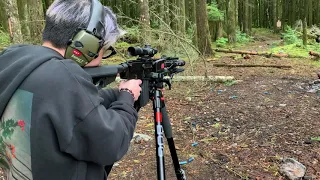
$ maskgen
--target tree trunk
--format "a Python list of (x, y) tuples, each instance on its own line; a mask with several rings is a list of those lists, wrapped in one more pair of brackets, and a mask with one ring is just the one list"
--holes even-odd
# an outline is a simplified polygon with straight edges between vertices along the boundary
[(277, 19), (278, 21), (277, 16), (277, 0), (273, 0), (272, 3), (272, 15), (273, 19), (272, 17), (273, 21), (273, 29), (275, 33), (276, 33), (278, 29), (277, 26)]
[(237, 26), (238, 22), (237, 23), (238, 19), (238, 8), (239, 0), (235, 0), (235, 13), (234, 11), (235, 18), (234, 16), (235, 20), (235, 26)]
[(297, 0), (292, 0), (290, 8), (289, 20), (289, 24), (293, 25), (294, 24), (296, 20), (298, 20), (296, 15), (297, 9), (296, 10), (297, 6)]
[(289, 0), (283, 0), (282, 3), (283, 1), (282, 9), (282, 13), (283, 11), (282, 16), (282, 24), (283, 24), (282, 28), (284, 29), (286, 26), (287, 25), (289, 24), (290, 26), (289, 20), (288, 22), (289, 11), (288, 11), (290, 7), (289, 4)]
[(303, 45), (306, 46), (307, 46), (307, 20), (306, 16), (303, 20)]
[(216, 30), (217, 26), (215, 21), (210, 21), (208, 22), (209, 24), (209, 30), (212, 43), (213, 42), (216, 40), (216, 35), (217, 37)]
[(265, 16), (266, 12), (265, 14), (264, 2), (265, 1), (261, 0), (259, 2), (259, 20), (260, 18), (259, 22), (259, 26), (263, 28), (266, 26), (264, 24), (265, 20)]
[(319, 27), (320, 23), (320, 11), (317, 9), (320, 9), (320, 3), (317, 3), (317, 8), (316, 6), (317, 11), (316, 9), (317, 15), (317, 19), (316, 23)]
[[(166, 16), (166, 12), (167, 8), (166, 4), (166, 0), (159, 0), (159, 17), (161, 18), (160, 25), (160, 30), (162, 31), (166, 31), (167, 27), (168, 24), (169, 26), (169, 23), (167, 23)], [(165, 38), (165, 34), (164, 33), (160, 33), (159, 36), (159, 38), (162, 42)]]
[(236, 42), (236, 23), (235, 19), (236, 5), (235, 6), (236, 0), (228, 0), (227, 4), (226, 2), (227, 8), (227, 27), (228, 43), (232, 43), (231, 44)]
[(0, 12), (4, 12), (2, 13), (0, 13), (0, 27), (4, 28), (1, 30), (4, 30), (6, 33), (8, 30), (8, 19), (6, 14), (5, 5), (3, 0), (0, 0)]
[(246, 33), (251, 34), (252, 30), (252, 21), (253, 23), (252, 18), (253, 6), (251, 2), (253, 0), (249, 0), (248, 9), (248, 22), (247, 27), (248, 25), (248, 32)]
[(282, 5), (280, 1), (277, 1), (277, 13), (276, 11), (277, 17), (277, 29), (278, 27), (277, 31), (279, 32), (281, 29), (282, 28), (281, 15), (282, 12), (281, 11), (282, 6), (280, 5)]
[(150, 23), (149, 6), (149, 1), (147, 0), (139, 0), (140, 14), (141, 29), (142, 33), (142, 41), (145, 45), (149, 45), (149, 43), (151, 43)]
[(163, 21), (169, 26), (170, 26), (170, 18), (169, 14), (170, 16), (170, 11), (169, 0), (163, 0), (164, 7), (163, 10), (164, 10), (163, 15), (163, 19), (164, 17)]
[(177, 3), (178, 19), (178, 28), (180, 35), (185, 35), (186, 25), (186, 17), (185, 4), (185, 0), (177, 0), (176, 3)]
[(25, 4), (25, 0), (17, 0), (19, 12), (19, 17), (21, 25), (21, 30), (23, 35), (23, 39), (26, 41), (30, 40), (30, 30), (27, 22), (29, 22), (30, 21), (28, 11), (28, 6), (26, 2)]
[(196, 16), (196, 0), (186, 0), (189, 1), (189, 7), (190, 5), (189, 14), (190, 15), (189, 18), (190, 24), (193, 26), (191, 26), (193, 30), (193, 43), (196, 47), (198, 44), (197, 30), (196, 21), (197, 21)]
[(158, 10), (159, 16), (161, 19), (160, 23), (160, 27), (161, 29), (165, 28), (165, 24), (164, 26), (165, 20), (165, 13), (166, 15), (165, 7), (166, 9), (165, 4), (165, 0), (159, 0), (159, 8)]
[[(135, 20), (139, 20), (140, 18), (140, 13), (141, 15), (140, 11), (141, 7), (140, 9), (140, 3), (136, 2), (132, 2), (131, 0), (130, 13), (130, 17)], [(108, 0), (109, 4), (111, 4), (109, 0)], [(133, 24), (136, 24), (134, 21)]]
[(307, 3), (303, 6), (305, 7), (304, 11), (303, 24), (303, 45), (306, 46), (307, 46), (307, 37), (308, 39), (307, 34), (307, 21), (309, 10), (309, 4)]
[(21, 31), (21, 26), (19, 18), (18, 7), (17, 1), (15, 0), (7, 0), (5, 1), (4, 2), (4, 9), (6, 10), (6, 14), (8, 18), (8, 24), (11, 41), (11, 42), (15, 44), (18, 43), (23, 43), (23, 37)]
[(208, 56), (213, 55), (213, 52), (211, 48), (211, 44), (209, 31), (208, 18), (206, 3), (206, 0), (197, 0), (196, 7), (197, 28), (198, 42), (198, 47), (203, 56)]
[(177, 15), (178, 15), (177, 11), (176, 2), (178, 0), (169, 0), (170, 11), (169, 15), (170, 13), (170, 25), (171, 29), (175, 32), (178, 32), (178, 19)]
[(244, 4), (243, 0), (240, 0), (238, 6), (238, 25), (240, 29), (240, 31), (242, 31), (243, 33), (244, 29), (244, 11), (243, 4)]
[(46, 5), (47, 9), (50, 5), (51, 7), (51, 4), (55, 1), (53, 0), (45, 0)]
[[(163, 32), (166, 28), (165, 23), (166, 23), (165, 20), (165, 1), (163, 0), (159, 0), (159, 6), (158, 13), (161, 20), (159, 21), (160, 23), (160, 28)], [(160, 36), (163, 36), (161, 33)]]
[[(308, 26), (311, 26), (313, 23), (313, 1), (312, 0), (308, 0)], [(320, 0), (316, 0), (318, 1)]]
[(223, 21), (218, 21), (218, 23), (217, 27), (218, 25), (217, 29), (218, 33), (217, 31), (217, 39), (221, 38), (222, 36), (223, 38)]
[(28, 0), (28, 7), (30, 18), (29, 26), (30, 28), (31, 39), (33, 40), (33, 43), (40, 43), (41, 41), (42, 33), (44, 26), (44, 19), (45, 17), (43, 11), (42, 0)]
[(243, 3), (244, 9), (244, 13), (243, 26), (244, 26), (243, 30), (244, 30), (243, 32), (247, 34), (249, 33), (249, 0), (244, 0), (244, 5)]

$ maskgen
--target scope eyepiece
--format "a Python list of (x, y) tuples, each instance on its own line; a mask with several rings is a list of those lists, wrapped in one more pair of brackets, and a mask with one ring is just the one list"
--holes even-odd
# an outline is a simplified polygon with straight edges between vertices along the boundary
[(175, 62), (176, 66), (185, 66), (185, 61), (183, 60), (178, 60)]
[(130, 47), (129, 46), (128, 51), (131, 56), (148, 56), (152, 57), (159, 52), (158, 51), (158, 50), (153, 48), (150, 46), (145, 46), (144, 48), (134, 47)]

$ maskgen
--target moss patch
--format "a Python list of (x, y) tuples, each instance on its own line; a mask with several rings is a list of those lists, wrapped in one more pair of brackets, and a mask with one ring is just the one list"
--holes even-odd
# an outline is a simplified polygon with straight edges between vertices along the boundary
[(312, 51), (320, 52), (320, 46), (316, 44), (311, 44), (306, 46), (302, 46), (298, 44), (288, 44), (290, 45), (281, 46), (272, 48), (271, 53), (285, 53), (296, 56), (300, 56), (308, 58), (309, 56), (309, 52)]

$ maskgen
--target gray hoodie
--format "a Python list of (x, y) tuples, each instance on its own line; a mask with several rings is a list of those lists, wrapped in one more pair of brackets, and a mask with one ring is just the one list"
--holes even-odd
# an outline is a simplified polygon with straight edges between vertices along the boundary
[(106, 175), (104, 167), (112, 164), (122, 158), (128, 150), (135, 128), (138, 117), (132, 96), (127, 92), (120, 92), (114, 89), (104, 90), (98, 90), (92, 82), (91, 77), (78, 65), (71, 60), (64, 59), (60, 54), (53, 50), (42, 46), (24, 45), (16, 45), (8, 48), (0, 54), (0, 148), (1, 154), (0, 165), (7, 168), (6, 173), (10, 179), (61, 180), (103, 180)]

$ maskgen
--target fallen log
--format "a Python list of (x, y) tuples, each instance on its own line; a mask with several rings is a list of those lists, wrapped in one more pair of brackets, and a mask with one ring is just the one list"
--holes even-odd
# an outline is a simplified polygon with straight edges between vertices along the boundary
[(209, 77), (201, 76), (174, 76), (172, 80), (173, 81), (181, 82), (192, 81), (205, 81), (220, 82), (224, 82), (232, 80), (234, 80), (234, 77), (232, 76), (207, 76)]
[(318, 58), (320, 58), (320, 53), (314, 51), (310, 51), (309, 54), (309, 55), (314, 56)]
[(282, 65), (270, 65), (254, 64), (213, 64), (213, 66), (218, 67), (262, 67), (277, 68), (292, 68), (292, 66)]
[(240, 54), (245, 54), (254, 55), (258, 55), (258, 52), (246, 51), (237, 50), (227, 49), (213, 49), (217, 52), (231, 53)]
[(268, 58), (272, 57), (283, 58), (281, 57), (296, 58), (303, 58), (305, 57), (294, 55), (285, 54), (279, 53), (273, 53), (263, 52), (247, 51), (238, 50), (226, 49), (213, 49), (217, 52), (231, 53), (245, 55), (243, 54), (250, 55), (256, 55), (263, 56)]
[[(174, 82), (184, 82), (199, 81), (203, 81), (220, 82), (224, 82), (232, 80), (234, 80), (236, 79), (232, 76), (207, 76), (209, 77), (201, 76), (174, 76), (172, 80)], [(120, 77), (117, 77), (116, 80), (116, 82), (120, 82)]]

